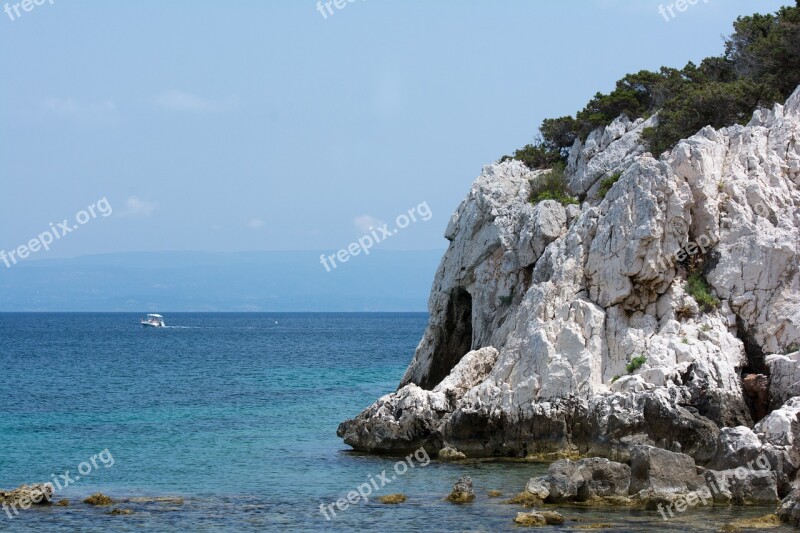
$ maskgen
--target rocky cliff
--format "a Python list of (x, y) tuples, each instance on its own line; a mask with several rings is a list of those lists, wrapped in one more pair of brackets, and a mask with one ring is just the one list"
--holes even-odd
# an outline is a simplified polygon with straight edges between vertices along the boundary
[[(380, 453), (409, 451), (423, 445), (432, 453), (451, 447), (469, 456), (523, 456), (552, 452), (599, 456), (629, 464), (632, 449), (647, 445), (690, 456), (697, 464), (719, 469), (735, 468), (742, 448), (769, 456), (781, 497), (788, 492), (800, 462), (798, 404), (791, 398), (800, 393), (800, 168), (800, 89), (783, 105), (756, 112), (748, 125), (720, 129), (706, 128), (658, 158), (646, 152), (638, 137), (654, 121), (619, 119), (573, 147), (566, 172), (571, 190), (581, 199), (581, 207), (546, 201), (533, 205), (528, 201), (532, 185), (542, 174), (514, 161), (487, 166), (451, 219), (444, 236), (451, 242), (435, 277), (429, 303), (430, 323), (398, 390), (339, 427), (339, 435), (353, 448)], [(686, 289), (690, 275), (713, 291), (710, 301), (697, 301)], [(601, 184), (612, 176), (619, 179), (606, 193)]]

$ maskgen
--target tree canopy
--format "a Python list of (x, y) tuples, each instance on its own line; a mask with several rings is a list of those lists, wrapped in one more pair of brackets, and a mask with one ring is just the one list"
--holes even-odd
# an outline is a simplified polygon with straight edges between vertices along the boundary
[(532, 168), (548, 168), (565, 159), (576, 139), (584, 139), (596, 128), (607, 126), (617, 117), (624, 115), (631, 119), (646, 118), (658, 112), (658, 125), (643, 132), (643, 140), (656, 155), (670, 149), (679, 141), (694, 134), (705, 126), (722, 127), (748, 122), (755, 109), (786, 100), (800, 83), (800, 0), (792, 7), (784, 7), (774, 14), (739, 17), (734, 23), (734, 31), (726, 40), (723, 55), (704, 59), (699, 66), (691, 62), (681, 69), (663, 67), (657, 72), (644, 70), (623, 77), (609, 94), (597, 93), (584, 108), (573, 116), (545, 119), (539, 129), (539, 135), (534, 142), (501, 159), (519, 159)]

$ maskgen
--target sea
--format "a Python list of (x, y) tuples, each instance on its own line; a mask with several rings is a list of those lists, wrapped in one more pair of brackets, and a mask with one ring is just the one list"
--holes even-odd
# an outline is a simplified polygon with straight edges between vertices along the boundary
[[(518, 531), (512, 520), (527, 509), (506, 502), (523, 489), (530, 478), (545, 473), (548, 465), (504, 460), (474, 460), (457, 463), (440, 463), (422, 451), (403, 457), (372, 456), (354, 452), (336, 436), (337, 425), (395, 389), (426, 327), (427, 314), (165, 313), (167, 328), (143, 328), (138, 315), (125, 313), (0, 313), (0, 489), (9, 490), (23, 484), (52, 482), (56, 489), (53, 505), (35, 506), (28, 510), (0, 509), (0, 531), (459, 531)], [(666, 520), (655, 511), (547, 505), (565, 516), (565, 525), (539, 529), (550, 531), (684, 531), (716, 531), (730, 520), (767, 514), (775, 508), (713, 506), (693, 507)], [(471, 476), (477, 494), (474, 503), (455, 505), (444, 499), (461, 476)], [(111, 506), (90, 506), (82, 500), (99, 491), (115, 500)], [(393, 505), (380, 503), (377, 497), (402, 493), (406, 502)]]

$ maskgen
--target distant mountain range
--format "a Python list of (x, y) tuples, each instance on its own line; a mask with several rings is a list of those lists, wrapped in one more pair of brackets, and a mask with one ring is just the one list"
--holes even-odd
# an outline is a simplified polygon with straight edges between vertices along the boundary
[(72, 259), (46, 259), (23, 262), (8, 269), (0, 263), (0, 311), (122, 311), (126, 312), (181, 311), (271, 311), (290, 312), (427, 311), (427, 301), (436, 269), (443, 253), (440, 249), (425, 251), (373, 251), (370, 255), (354, 257), (329, 272), (320, 262), (320, 252), (304, 251), (221, 253), (190, 252), (126, 253), (84, 256)]

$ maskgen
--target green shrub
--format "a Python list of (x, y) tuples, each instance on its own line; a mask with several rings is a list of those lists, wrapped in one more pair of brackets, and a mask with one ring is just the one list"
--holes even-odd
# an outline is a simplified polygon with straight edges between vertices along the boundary
[(531, 181), (531, 192), (528, 200), (534, 205), (545, 200), (554, 200), (559, 202), (563, 205), (579, 204), (578, 200), (570, 194), (565, 172), (565, 165), (562, 163), (557, 163), (551, 170)]
[(782, 98), (780, 94), (766, 84), (747, 79), (730, 82), (711, 81), (689, 85), (683, 90), (666, 101), (659, 113), (658, 125), (643, 132), (642, 138), (655, 156), (671, 149), (679, 140), (692, 136), (707, 125), (717, 128), (738, 124), (746, 124), (750, 119), (754, 110), (759, 107), (765, 107)]
[(626, 369), (629, 374), (631, 374), (643, 366), (646, 361), (646, 356), (641, 355), (636, 357), (635, 357), (626, 365)]
[(560, 163), (562, 159), (558, 151), (548, 149), (541, 141), (537, 141), (515, 151), (512, 156), (506, 155), (501, 158), (499, 162), (504, 162), (510, 160), (518, 160), (522, 162), (532, 170), (549, 168), (556, 164)]
[(599, 198), (604, 198), (613, 186), (620, 178), (622, 174), (621, 172), (618, 172), (609, 177), (602, 180), (598, 192)]
[(613, 383), (620, 379), (620, 376), (618, 375), (616, 375), (612, 378), (611, 383)]
[(686, 292), (693, 297), (698, 304), (704, 311), (709, 312), (719, 307), (720, 301), (713, 295), (711, 287), (699, 271), (696, 271), (691, 274), (687, 280), (685, 287)]

